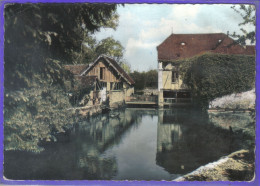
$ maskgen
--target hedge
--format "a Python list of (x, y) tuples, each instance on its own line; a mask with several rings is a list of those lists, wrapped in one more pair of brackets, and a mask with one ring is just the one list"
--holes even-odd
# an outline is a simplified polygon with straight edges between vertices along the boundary
[(183, 82), (190, 88), (195, 102), (204, 107), (208, 107), (208, 103), (214, 99), (226, 95), (234, 93), (238, 93), (252, 89), (255, 85), (255, 56), (241, 55), (231, 55), (217, 54), (207, 53), (205, 54), (188, 59), (180, 60), (175, 63), (180, 63), (180, 71), (183, 78)]

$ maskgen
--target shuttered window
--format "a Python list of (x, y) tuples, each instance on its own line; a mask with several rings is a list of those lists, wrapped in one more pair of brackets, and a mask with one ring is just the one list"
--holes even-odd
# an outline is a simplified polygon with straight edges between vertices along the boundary
[(176, 83), (178, 80), (178, 71), (172, 71), (172, 83)]
[(105, 68), (104, 67), (100, 67), (100, 79), (104, 80), (105, 78)]

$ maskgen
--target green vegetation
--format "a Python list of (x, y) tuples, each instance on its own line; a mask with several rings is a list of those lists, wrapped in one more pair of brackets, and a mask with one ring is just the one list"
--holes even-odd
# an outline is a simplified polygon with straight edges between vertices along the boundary
[(157, 88), (158, 84), (158, 74), (157, 70), (150, 70), (146, 72), (141, 72), (135, 71), (131, 73), (130, 74), (130, 75), (133, 79), (135, 82), (134, 86), (135, 90), (142, 90), (147, 87), (153, 88)]
[(106, 38), (100, 41), (97, 41), (93, 35), (88, 35), (86, 36), (85, 36), (83, 41), (82, 42), (82, 51), (79, 57), (77, 58), (79, 59), (74, 62), (79, 63), (88, 63), (93, 62), (96, 58), (102, 54), (104, 54), (114, 58), (120, 65), (124, 64), (125, 62), (123, 58), (124, 50), (124, 48), (119, 41), (116, 40), (111, 37)]
[(82, 53), (82, 40), (85, 36), (93, 33), (97, 31), (102, 27), (116, 28), (118, 17), (115, 4), (76, 4), (39, 4), (35, 3), (25, 4), (17, 4), (6, 4), (5, 11), (5, 37), (4, 50), (5, 72), (4, 85), (5, 89), (4, 94), (4, 146), (5, 150), (25, 150), (37, 152), (43, 150), (37, 145), (40, 140), (50, 141), (56, 138), (52, 135), (58, 132), (63, 132), (73, 124), (71, 111), (66, 110), (70, 107), (69, 99), (65, 92), (64, 80), (70, 75), (63, 70), (62, 64), (70, 64), (77, 60)]
[(252, 89), (255, 85), (255, 56), (235, 55), (230, 55), (214, 54), (209, 53), (189, 59), (177, 61), (181, 64), (180, 67), (181, 76), (182, 76), (185, 84), (191, 89), (193, 96), (198, 104), (203, 107), (208, 107), (209, 102), (216, 98), (226, 95), (234, 93), (238, 93)]
[[(240, 5), (240, 8), (238, 9), (235, 8), (235, 6), (230, 7), (241, 16), (243, 20), (243, 22), (238, 25), (241, 26), (248, 26), (250, 25), (255, 27), (256, 25), (256, 7), (253, 5)], [(231, 36), (237, 39), (237, 42), (243, 45), (246, 45), (246, 41), (250, 41), (252, 45), (255, 41), (255, 30), (249, 32), (244, 28), (240, 28), (243, 34), (241, 35), (234, 32)]]

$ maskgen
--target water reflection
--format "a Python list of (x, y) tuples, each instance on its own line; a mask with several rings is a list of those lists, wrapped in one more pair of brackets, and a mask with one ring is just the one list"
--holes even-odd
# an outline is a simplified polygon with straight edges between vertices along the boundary
[(105, 150), (119, 142), (122, 136), (128, 129), (130, 127), (138, 123), (141, 119), (141, 115), (136, 112), (125, 110), (127, 111), (120, 111), (118, 117), (112, 117), (108, 114), (92, 118), (88, 121), (84, 121), (78, 124), (70, 134), (69, 136), (64, 136), (62, 135), (57, 137), (58, 141), (57, 143), (44, 144), (45, 151), (39, 154), (29, 153), (30, 152), (9, 151), (5, 153), (4, 175), (10, 179), (47, 179), (51, 180), (55, 179), (60, 180), (76, 180), (85, 179), (89, 180), (94, 179), (111, 179), (117, 172), (117, 165), (115, 157), (104, 158), (101, 155)]
[(171, 110), (161, 110), (159, 111), (157, 143), (157, 149), (156, 162), (172, 174), (185, 174), (194, 170), (200, 166), (219, 159), (221, 157), (229, 154), (240, 148), (244, 144), (243, 139), (238, 135), (232, 133), (228, 130), (210, 122), (208, 119), (208, 115), (194, 110), (186, 110), (175, 109)]
[[(57, 136), (58, 142), (45, 144), (44, 145), (45, 150), (39, 154), (35, 154), (27, 152), (11, 151), (5, 152), (4, 169), (4, 174), (8, 179), (67, 180), (126, 180), (170, 180), (194, 170), (200, 166), (219, 159), (222, 156), (227, 155), (247, 145), (244, 136), (234, 132), (232, 134), (228, 128), (222, 127), (223, 123), (223, 117), (217, 119), (211, 115), (201, 113), (195, 110), (187, 109), (172, 109), (166, 110), (144, 109), (140, 110), (134, 109), (126, 109), (95, 117), (80, 123), (74, 128), (68, 136)], [(243, 120), (243, 125), (246, 125), (247, 120)], [(236, 117), (231, 120), (237, 123)]]

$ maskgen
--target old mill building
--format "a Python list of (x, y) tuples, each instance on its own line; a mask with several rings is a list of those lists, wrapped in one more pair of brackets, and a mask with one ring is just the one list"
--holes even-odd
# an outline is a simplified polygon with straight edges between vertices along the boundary
[(236, 54), (255, 55), (255, 46), (246, 46), (244, 47), (238, 44), (232, 39), (227, 35), (222, 33), (212, 33), (208, 34), (172, 34), (167, 38), (157, 47), (158, 55), (158, 92), (159, 90), (158, 105), (161, 106), (182, 105), (192, 103), (192, 96), (187, 86), (183, 82), (181, 77), (179, 74), (178, 65), (174, 61), (181, 59), (190, 58), (194, 56), (208, 52), (226, 54)]
[(124, 102), (126, 97), (131, 95), (134, 93), (134, 89), (133, 84), (135, 83), (133, 79), (122, 69), (114, 59), (105, 55), (100, 55), (95, 61), (89, 64), (82, 65), (65, 65), (65, 69), (69, 70), (74, 76), (74, 78), (78, 83), (76, 88), (74, 85), (74, 89), (82, 88), (83, 87), (90, 88), (91, 90), (89, 94), (89, 98), (87, 103), (83, 103), (82, 105), (88, 105), (88, 106), (100, 104), (108, 99), (110, 106)]

